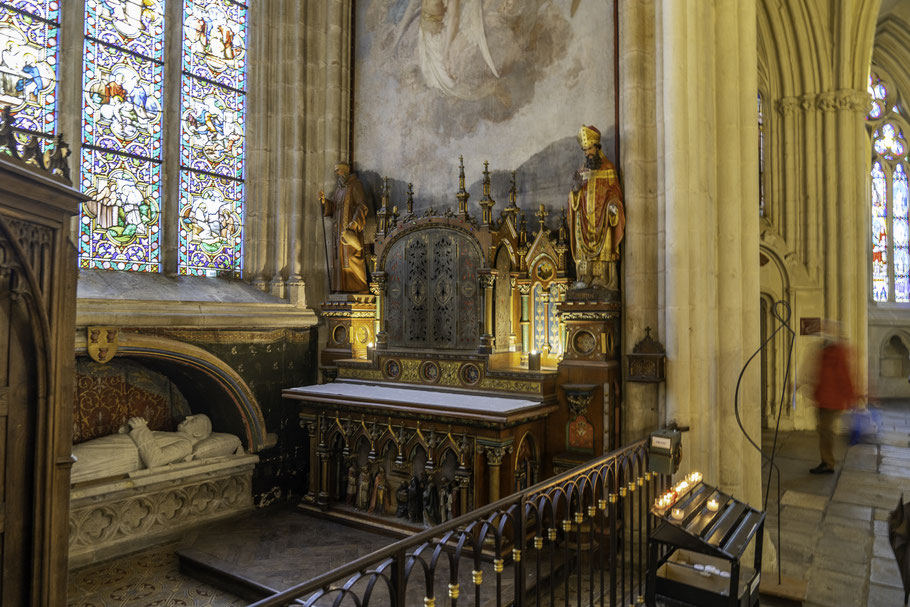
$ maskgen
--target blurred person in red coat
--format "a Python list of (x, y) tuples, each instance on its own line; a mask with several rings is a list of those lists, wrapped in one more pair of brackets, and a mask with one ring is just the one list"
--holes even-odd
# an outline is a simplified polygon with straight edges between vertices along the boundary
[(817, 431), (819, 436), (821, 463), (809, 471), (814, 474), (830, 474), (834, 472), (835, 461), (833, 451), (836, 424), (841, 413), (845, 410), (853, 407), (858, 397), (853, 379), (850, 349), (841, 336), (839, 323), (833, 321), (826, 321), (823, 327), (823, 342), (817, 358), (813, 395), (818, 415)]

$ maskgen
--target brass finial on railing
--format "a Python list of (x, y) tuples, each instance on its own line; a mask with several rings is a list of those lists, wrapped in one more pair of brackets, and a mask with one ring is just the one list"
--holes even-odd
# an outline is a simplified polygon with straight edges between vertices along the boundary
[(468, 214), (467, 207), (467, 202), (470, 196), (465, 188), (465, 177), (463, 157), (461, 154), (459, 158), (460, 163), (459, 168), (459, 190), (455, 197), (458, 199), (458, 215), (463, 219), (467, 219)]
[(484, 160), (483, 183), (483, 196), (479, 203), (482, 209), (482, 224), (489, 229), (492, 227), (492, 209), (495, 204), (495, 202), (490, 195), (490, 174), (488, 168), (489, 162)]

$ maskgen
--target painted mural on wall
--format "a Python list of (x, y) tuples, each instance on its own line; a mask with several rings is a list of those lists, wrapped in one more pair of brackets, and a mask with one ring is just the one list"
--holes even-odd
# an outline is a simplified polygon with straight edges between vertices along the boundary
[(491, 161), (494, 199), (505, 201), (509, 171), (517, 170), (521, 207), (535, 209), (537, 204), (560, 205), (572, 184), (572, 173), (583, 162), (574, 136), (581, 124), (595, 124), (605, 133), (604, 150), (611, 157), (614, 108), (612, 2), (601, 0), (358, 0), (356, 27), (354, 163), (366, 177), (390, 176), (395, 202), (403, 200), (407, 181), (414, 183), (416, 207), (454, 203), (459, 155), (464, 155), (473, 202), (479, 198), (482, 161)]

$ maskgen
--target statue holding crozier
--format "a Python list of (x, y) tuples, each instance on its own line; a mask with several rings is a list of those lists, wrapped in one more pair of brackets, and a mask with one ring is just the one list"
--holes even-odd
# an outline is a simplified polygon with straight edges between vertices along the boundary
[(333, 246), (331, 280), (330, 289), (334, 292), (363, 293), (368, 291), (363, 234), (369, 209), (363, 185), (356, 174), (352, 173), (350, 164), (343, 162), (335, 164), (336, 188), (330, 200), (320, 191), (320, 199), (323, 206), (323, 216), (334, 218), (332, 233), (330, 239)]
[(576, 288), (594, 287), (618, 290), (617, 263), (619, 259), (619, 246), (624, 234), (625, 221), (622, 194), (614, 165), (607, 159), (601, 149), (601, 132), (593, 126), (582, 126), (577, 136), (578, 142), (585, 155), (585, 165), (575, 172), (573, 188), (569, 195), (568, 214), (571, 252), (576, 264), (577, 278)]

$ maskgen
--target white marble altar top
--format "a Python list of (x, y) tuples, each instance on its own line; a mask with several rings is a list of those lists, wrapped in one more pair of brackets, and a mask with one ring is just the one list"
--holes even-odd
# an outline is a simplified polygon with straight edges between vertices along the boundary
[(507, 416), (523, 413), (543, 406), (541, 402), (518, 398), (491, 396), (487, 394), (472, 394), (430, 389), (396, 387), (364, 383), (347, 383), (343, 381), (336, 381), (331, 383), (293, 388), (285, 391), (296, 396), (308, 396), (307, 400), (361, 402), (373, 404), (396, 404), (449, 412), (459, 412)]

